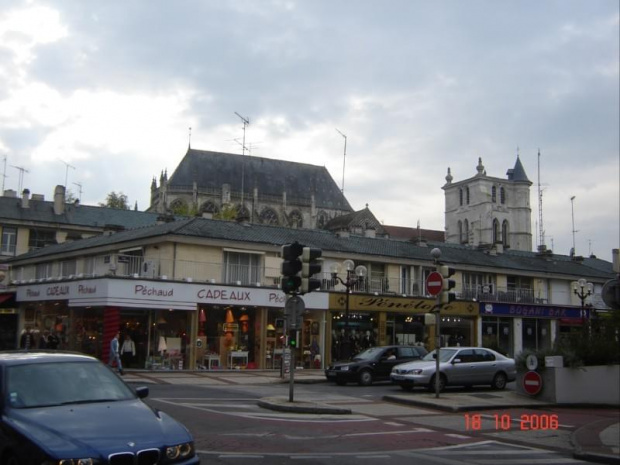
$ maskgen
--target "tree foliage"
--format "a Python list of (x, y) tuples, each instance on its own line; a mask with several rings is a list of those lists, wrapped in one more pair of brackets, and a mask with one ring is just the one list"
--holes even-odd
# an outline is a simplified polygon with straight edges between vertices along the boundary
[(128, 210), (129, 208), (127, 195), (126, 195), (121, 192), (117, 193), (113, 191), (108, 194), (104, 203), (99, 203), (99, 206), (111, 208), (118, 209)]
[(214, 214), (213, 215), (213, 219), (222, 220), (228, 220), (233, 221), (237, 219), (238, 212), (236, 206), (228, 204), (229, 205), (223, 205), (220, 211)]

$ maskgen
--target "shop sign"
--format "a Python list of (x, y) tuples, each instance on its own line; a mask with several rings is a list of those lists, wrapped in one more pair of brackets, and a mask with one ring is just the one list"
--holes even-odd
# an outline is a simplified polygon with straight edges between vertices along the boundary
[[(581, 309), (579, 308), (533, 305), (526, 305), (502, 303), (480, 303), (480, 314), (486, 316), (505, 316), (514, 317), (537, 318), (569, 319), (576, 318), (582, 318)], [(589, 318), (589, 310), (585, 309), (586, 313), (585, 318)]]
[[(349, 295), (349, 307), (350, 311), (400, 311), (409, 313), (420, 314), (431, 312), (436, 308), (436, 299), (400, 297), (371, 296)], [(478, 307), (471, 302), (464, 302), (455, 301), (448, 304), (441, 304), (440, 309), (441, 314), (458, 315), (474, 315), (478, 313)], [(344, 310), (346, 307), (346, 294), (330, 294), (330, 309), (335, 310)]]

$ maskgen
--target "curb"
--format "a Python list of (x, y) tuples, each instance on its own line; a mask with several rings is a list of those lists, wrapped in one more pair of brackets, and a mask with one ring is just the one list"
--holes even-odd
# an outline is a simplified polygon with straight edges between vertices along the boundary
[(289, 402), (287, 398), (278, 397), (274, 398), (267, 398), (257, 400), (257, 406), (264, 408), (277, 411), (296, 413), (325, 414), (335, 414), (339, 415), (350, 414), (352, 413), (351, 409), (345, 408), (334, 407), (327, 405), (314, 402), (304, 401), (299, 401)]
[(429, 408), (442, 411), (451, 412), (460, 412), (482, 410), (493, 410), (511, 408), (542, 408), (555, 406), (555, 404), (539, 404), (533, 405), (530, 403), (525, 403), (521, 404), (517, 403), (511, 404), (505, 403), (500, 403), (488, 405), (475, 404), (465, 405), (454, 405), (444, 404), (423, 399), (406, 399), (401, 396), (385, 395), (382, 400), (394, 403)]

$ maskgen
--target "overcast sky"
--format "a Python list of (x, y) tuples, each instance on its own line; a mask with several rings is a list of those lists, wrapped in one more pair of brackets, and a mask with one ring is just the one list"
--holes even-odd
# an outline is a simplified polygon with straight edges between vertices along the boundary
[(533, 185), (531, 192), (533, 247), (538, 246), (538, 149), (546, 245), (557, 253), (568, 254), (575, 238), (576, 253), (611, 260), (611, 249), (620, 247), (619, 88), (619, 2), (615, 0), (466, 0), (348, 0), (133, 0), (14, 0), (0, 5), (0, 157), (7, 157), (3, 188), (17, 190), (21, 187), (52, 200), (55, 185), (65, 184), (85, 204), (98, 205), (110, 191), (121, 192), (141, 210), (148, 208), (151, 180), (165, 170), (171, 174), (187, 150), (190, 126), (192, 148), (241, 154), (242, 122), (235, 112), (251, 120), (245, 138), (252, 155), (326, 166), (340, 188), (343, 183), (344, 133), (347, 137), (344, 192), (354, 209), (368, 208), (385, 224), (444, 230), (444, 185), (448, 166), (456, 182), (474, 176), (480, 156), (488, 175), (504, 178), (518, 154)]

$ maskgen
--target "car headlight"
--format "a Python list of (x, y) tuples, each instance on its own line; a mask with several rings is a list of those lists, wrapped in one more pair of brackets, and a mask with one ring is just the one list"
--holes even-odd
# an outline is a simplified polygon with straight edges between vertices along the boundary
[(168, 461), (174, 461), (180, 459), (184, 459), (189, 458), (194, 456), (194, 448), (193, 443), (189, 442), (173, 446), (167, 447), (165, 451), (165, 456)]
[(411, 369), (406, 372), (406, 374), (421, 375), (423, 372), (423, 370), (421, 369)]
[(65, 465), (94, 465), (99, 462), (92, 458), (80, 458), (78, 459), (62, 459), (55, 462), (45, 462), (46, 464)]

